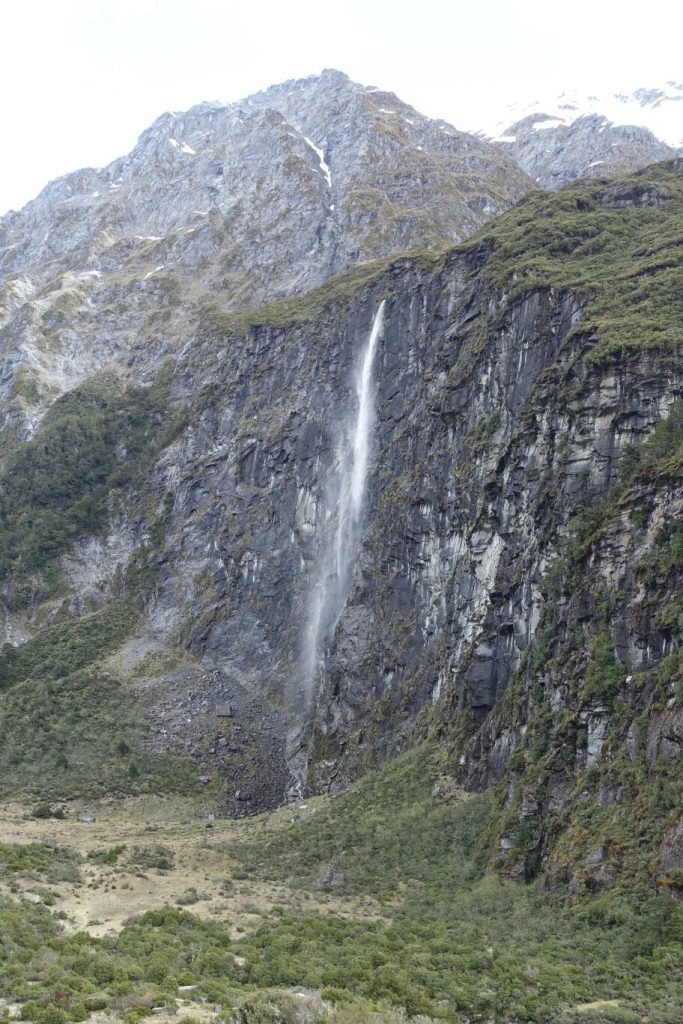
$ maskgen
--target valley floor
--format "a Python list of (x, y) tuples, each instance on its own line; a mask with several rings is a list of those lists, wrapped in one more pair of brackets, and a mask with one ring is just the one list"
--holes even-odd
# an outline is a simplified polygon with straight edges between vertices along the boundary
[[(76, 817), (44, 819), (31, 817), (29, 808), (15, 804), (0, 806), (0, 844), (42, 844), (70, 851), (79, 872), (52, 872), (48, 882), (37, 873), (10, 875), (0, 879), (0, 894), (49, 905), (60, 917), (67, 934), (85, 930), (96, 938), (118, 934), (131, 917), (167, 905), (187, 907), (197, 917), (222, 922), (233, 939), (255, 932), (276, 906), (291, 912), (330, 913), (359, 919), (377, 917), (379, 913), (373, 899), (346, 896), (338, 899), (323, 887), (303, 894), (284, 883), (261, 878), (239, 878), (239, 863), (229, 852), (232, 843), (260, 840), (288, 825), (305, 820), (323, 802), (319, 799), (250, 819), (232, 820), (198, 819), (191, 801), (153, 797), (143, 797), (97, 806), (94, 816), (85, 811)], [(94, 817), (93, 821), (81, 821), (77, 818)]]
[(572, 906), (565, 897), (493, 875), (480, 860), (495, 816), (495, 797), (490, 793), (465, 796), (438, 769), (434, 751), (426, 747), (402, 756), (333, 799), (320, 798), (245, 821), (214, 820), (186, 798), (144, 797), (67, 809), (67, 818), (47, 817), (59, 807), (4, 805), (0, 810), (0, 1017), (56, 1024), (89, 1019), (137, 1024), (144, 1017), (202, 1022), (219, 1019), (241, 1024), (353, 1024), (363, 1021), (388, 1024), (408, 1016), (464, 1022), (557, 1022), (563, 1024), (674, 1024), (683, 1018), (683, 925), (680, 905), (647, 887), (612, 892)]

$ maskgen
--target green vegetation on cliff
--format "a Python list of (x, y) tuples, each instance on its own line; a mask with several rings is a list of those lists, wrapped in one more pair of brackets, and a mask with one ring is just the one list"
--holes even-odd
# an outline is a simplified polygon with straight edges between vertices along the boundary
[(134, 483), (177, 432), (184, 420), (168, 410), (169, 374), (165, 374), (150, 388), (126, 388), (117, 376), (109, 375), (88, 381), (54, 402), (36, 436), (9, 454), (0, 478), (0, 581), (13, 577), (17, 582), (7, 591), (10, 605), (21, 607), (32, 597), (28, 577), (33, 571), (45, 569), (76, 540), (101, 532), (108, 520), (108, 499), (112, 492)]
[[(683, 787), (680, 755), (676, 744), (666, 747), (667, 728), (674, 737), (683, 702), (683, 603), (683, 530), (679, 521), (662, 518), (657, 499), (680, 481), (683, 464), (683, 401), (679, 400), (648, 437), (623, 457), (619, 478), (605, 499), (577, 510), (543, 585), (547, 603), (527, 660), (509, 686), (496, 713), (499, 729), (526, 724), (506, 769), (514, 787), (497, 825), (508, 841), (495, 860), (496, 870), (532, 877), (540, 872), (577, 895), (614, 889), (626, 894), (648, 885), (680, 899), (683, 889), (680, 872), (661, 864), (661, 844), (680, 827)], [(628, 676), (623, 659), (628, 603), (636, 592), (641, 636), (657, 629), (669, 653)], [(607, 582), (601, 566), (626, 535), (629, 547), (620, 547), (622, 560), (632, 551), (629, 567), (617, 582)], [(552, 708), (550, 694), (563, 692), (562, 708)]]
[(584, 303), (583, 317), (574, 330), (597, 339), (589, 359), (603, 363), (647, 349), (675, 352), (683, 342), (683, 178), (679, 162), (675, 165), (663, 163), (615, 181), (578, 181), (556, 193), (532, 192), (506, 213), (491, 222), (458, 251), (481, 251), (486, 260), (481, 273), (495, 286), (504, 289), (510, 298), (548, 287), (574, 292)]

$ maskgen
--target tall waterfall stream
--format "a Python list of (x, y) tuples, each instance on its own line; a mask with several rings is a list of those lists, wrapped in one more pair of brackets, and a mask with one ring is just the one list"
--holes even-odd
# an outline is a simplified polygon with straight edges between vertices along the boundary
[[(308, 618), (303, 647), (303, 688), (306, 710), (310, 707), (318, 674), (323, 666), (326, 648), (333, 635), (348, 594), (360, 535), (375, 412), (373, 369), (378, 342), (383, 330), (385, 300), (377, 308), (369, 336), (356, 370), (355, 387), (357, 404), (355, 419), (349, 418), (339, 437), (331, 477), (325, 494), (322, 514), (318, 564), (310, 597)], [(287, 795), (289, 800), (301, 798), (304, 784), (304, 765), (300, 757), (295, 756), (290, 759), (292, 782)]]

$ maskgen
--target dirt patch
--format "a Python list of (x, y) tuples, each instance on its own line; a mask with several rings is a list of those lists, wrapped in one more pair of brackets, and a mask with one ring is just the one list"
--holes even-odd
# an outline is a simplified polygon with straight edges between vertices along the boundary
[(580, 1012), (598, 1010), (605, 1008), (619, 1008), (622, 1004), (622, 1000), (611, 999), (609, 1000), (600, 1000), (592, 1002), (577, 1004), (574, 1008), (575, 1010)]
[(97, 937), (118, 932), (131, 917), (168, 904), (181, 907), (198, 916), (223, 922), (234, 939), (254, 932), (263, 921), (287, 911), (330, 913), (346, 917), (373, 919), (381, 915), (373, 900), (347, 898), (327, 892), (306, 892), (290, 889), (285, 883), (234, 877), (239, 864), (227, 851), (232, 842), (270, 834), (293, 822), (304, 821), (321, 801), (308, 801), (294, 815), (289, 807), (250, 819), (209, 821), (190, 814), (191, 803), (170, 799), (142, 797), (90, 807), (93, 822), (82, 822), (73, 817), (45, 820), (28, 817), (26, 808), (15, 804), (0, 806), (0, 842), (24, 844), (38, 841), (68, 848), (78, 854), (80, 881), (47, 882), (41, 878), (18, 875), (0, 884), (1, 892), (49, 904), (52, 910), (66, 915), (63, 921), (66, 931), (86, 931)]

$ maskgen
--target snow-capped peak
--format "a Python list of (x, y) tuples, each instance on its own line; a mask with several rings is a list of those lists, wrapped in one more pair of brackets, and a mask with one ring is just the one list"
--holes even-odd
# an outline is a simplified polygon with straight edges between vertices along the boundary
[(683, 83), (669, 82), (650, 88), (641, 87), (630, 93), (606, 91), (599, 95), (568, 91), (549, 99), (537, 100), (530, 103), (516, 103), (507, 107), (502, 118), (491, 124), (480, 127), (480, 134), (497, 140), (514, 135), (509, 129), (521, 120), (535, 114), (547, 115), (548, 121), (539, 123), (539, 128), (562, 124), (568, 126), (581, 117), (592, 115), (602, 116), (615, 125), (631, 125), (648, 128), (658, 139), (673, 147), (683, 146)]

